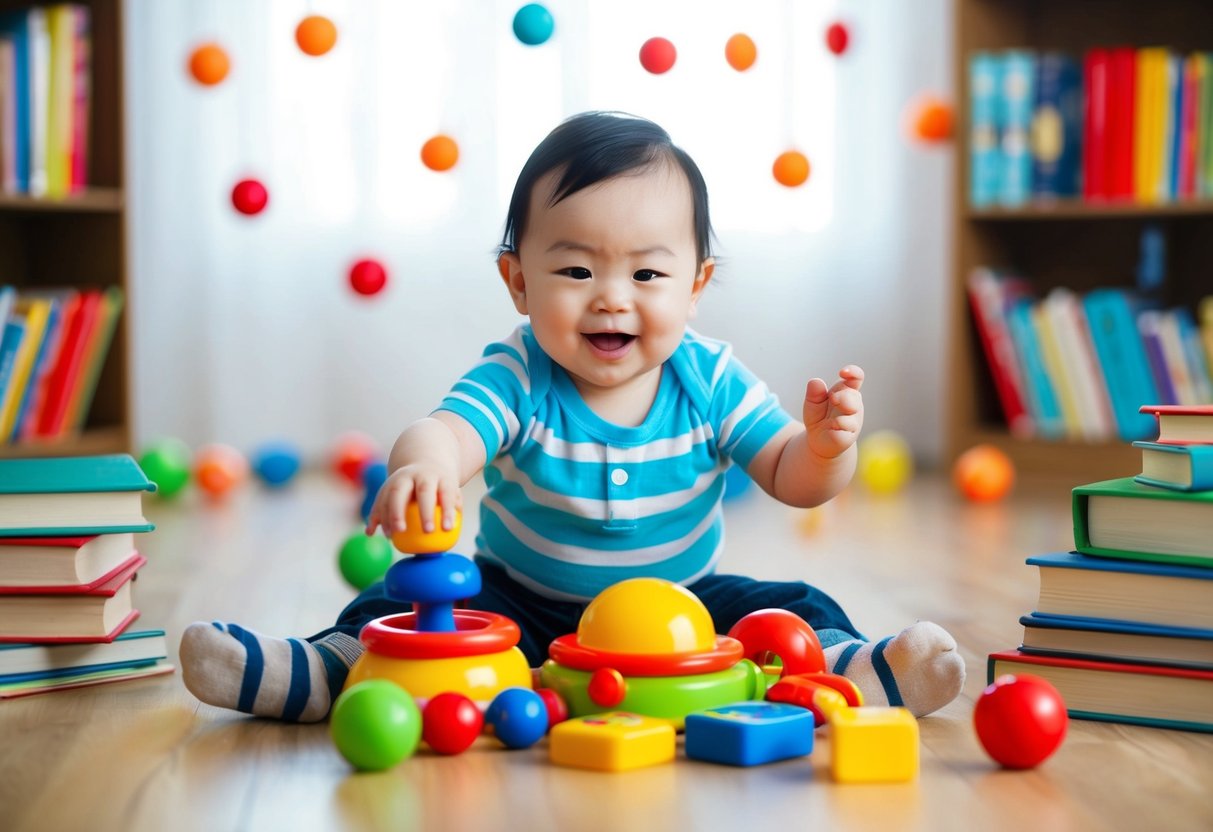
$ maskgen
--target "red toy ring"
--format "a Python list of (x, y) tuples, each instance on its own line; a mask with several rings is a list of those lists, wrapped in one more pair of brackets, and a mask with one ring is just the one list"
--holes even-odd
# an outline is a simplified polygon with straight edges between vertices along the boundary
[(792, 612), (781, 609), (762, 609), (746, 615), (731, 628), (728, 635), (740, 641), (744, 646), (744, 655), (762, 667), (764, 654), (771, 653), (777, 655), (782, 661), (782, 676), (818, 672), (826, 670), (823, 650), (813, 628)]
[(716, 672), (730, 668), (743, 658), (743, 647), (741, 642), (727, 636), (717, 636), (715, 649), (689, 653), (643, 654), (622, 653), (586, 647), (578, 643), (576, 634), (572, 633), (555, 639), (548, 648), (551, 660), (571, 669), (591, 672), (604, 667), (612, 667), (625, 676), (674, 676)]
[(391, 658), (410, 659), (433, 659), (483, 655), (504, 651), (516, 645), (521, 637), (520, 629), (514, 621), (504, 616), (477, 610), (454, 610), (456, 632), (419, 631), (415, 629), (416, 612), (408, 612), (381, 617), (366, 624), (361, 631), (359, 638), (368, 650), (374, 654)]

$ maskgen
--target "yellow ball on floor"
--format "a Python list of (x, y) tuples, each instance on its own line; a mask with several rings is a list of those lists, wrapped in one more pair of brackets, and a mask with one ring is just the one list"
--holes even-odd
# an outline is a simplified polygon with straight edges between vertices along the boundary
[(870, 491), (880, 494), (891, 494), (899, 491), (912, 476), (914, 468), (912, 455), (908, 443), (896, 432), (889, 430), (880, 430), (859, 441), (857, 471), (859, 479)]

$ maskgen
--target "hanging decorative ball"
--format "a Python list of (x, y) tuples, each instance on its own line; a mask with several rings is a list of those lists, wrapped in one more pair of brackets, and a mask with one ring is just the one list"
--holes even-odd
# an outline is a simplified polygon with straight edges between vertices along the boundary
[(231, 196), (233, 206), (242, 214), (250, 216), (258, 214), (265, 209), (269, 197), (267, 189), (258, 179), (243, 179), (234, 186)]
[(939, 143), (947, 141), (952, 137), (954, 121), (953, 109), (950, 105), (934, 97), (926, 96), (915, 105), (912, 127), (913, 134), (916, 139), (929, 143)]
[(197, 82), (205, 86), (215, 86), (224, 80), (230, 71), (230, 62), (226, 51), (216, 43), (207, 43), (196, 48), (191, 54), (189, 59), (188, 68), (191, 75)]
[(426, 141), (421, 150), (421, 160), (426, 167), (434, 171), (441, 172), (446, 171), (454, 167), (459, 157), (459, 147), (453, 138), (439, 134)]
[(791, 150), (778, 155), (773, 165), (772, 173), (777, 182), (787, 187), (797, 187), (803, 184), (808, 180), (810, 173), (810, 163), (806, 156), (799, 151)]
[(739, 72), (743, 72), (750, 68), (756, 61), (757, 53), (755, 42), (747, 35), (740, 32), (730, 37), (726, 43), (725, 52), (726, 59), (730, 66)]
[(842, 55), (847, 49), (850, 37), (849, 32), (846, 26), (840, 22), (836, 22), (827, 27), (825, 39), (827, 47), (832, 54), (837, 55)]
[(387, 272), (381, 263), (374, 259), (366, 258), (354, 263), (349, 272), (349, 282), (354, 291), (361, 295), (368, 296), (375, 295), (383, 289), (387, 281)]
[(329, 18), (319, 15), (311, 15), (304, 18), (297, 26), (295, 32), (296, 41), (300, 49), (309, 56), (322, 56), (331, 50), (336, 43), (338, 34), (336, 26)]
[(513, 31), (518, 40), (525, 45), (532, 46), (543, 44), (552, 36), (554, 29), (554, 21), (549, 9), (538, 3), (530, 3), (523, 6), (518, 10), (513, 19)]
[(643, 68), (653, 74), (663, 74), (672, 68), (676, 60), (677, 54), (674, 44), (666, 38), (660, 37), (653, 37), (646, 41), (640, 48), (639, 59)]

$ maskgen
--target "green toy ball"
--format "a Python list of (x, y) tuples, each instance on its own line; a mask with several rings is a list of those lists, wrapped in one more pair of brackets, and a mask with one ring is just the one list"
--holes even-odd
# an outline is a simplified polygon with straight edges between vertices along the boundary
[(349, 687), (336, 700), (330, 716), (330, 732), (337, 749), (350, 764), (361, 771), (382, 771), (394, 766), (414, 753), (419, 743), (422, 731), (422, 716), (411, 695), (395, 683), (384, 679), (369, 679)]
[(159, 441), (147, 448), (140, 458), (139, 465), (145, 474), (157, 487), (156, 495), (167, 500), (178, 494), (189, 481), (191, 468), (191, 452), (183, 441), (172, 439)]
[(347, 538), (340, 549), (338, 563), (341, 574), (350, 585), (360, 591), (384, 577), (393, 560), (393, 550), (389, 539), (379, 536), (369, 536), (361, 532), (356, 532)]

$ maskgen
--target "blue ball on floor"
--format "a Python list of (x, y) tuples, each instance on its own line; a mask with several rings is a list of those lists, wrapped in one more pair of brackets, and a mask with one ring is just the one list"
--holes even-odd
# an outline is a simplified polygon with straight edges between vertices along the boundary
[(520, 687), (513, 687), (500, 691), (490, 704), (485, 713), (485, 723), (492, 726), (494, 734), (503, 744), (512, 749), (521, 749), (531, 747), (546, 734), (548, 726), (548, 713), (543, 698), (533, 690)]
[(252, 469), (262, 482), (273, 488), (283, 487), (289, 483), (299, 471), (301, 455), (297, 447), (292, 443), (284, 441), (273, 441), (260, 446), (254, 451)]

